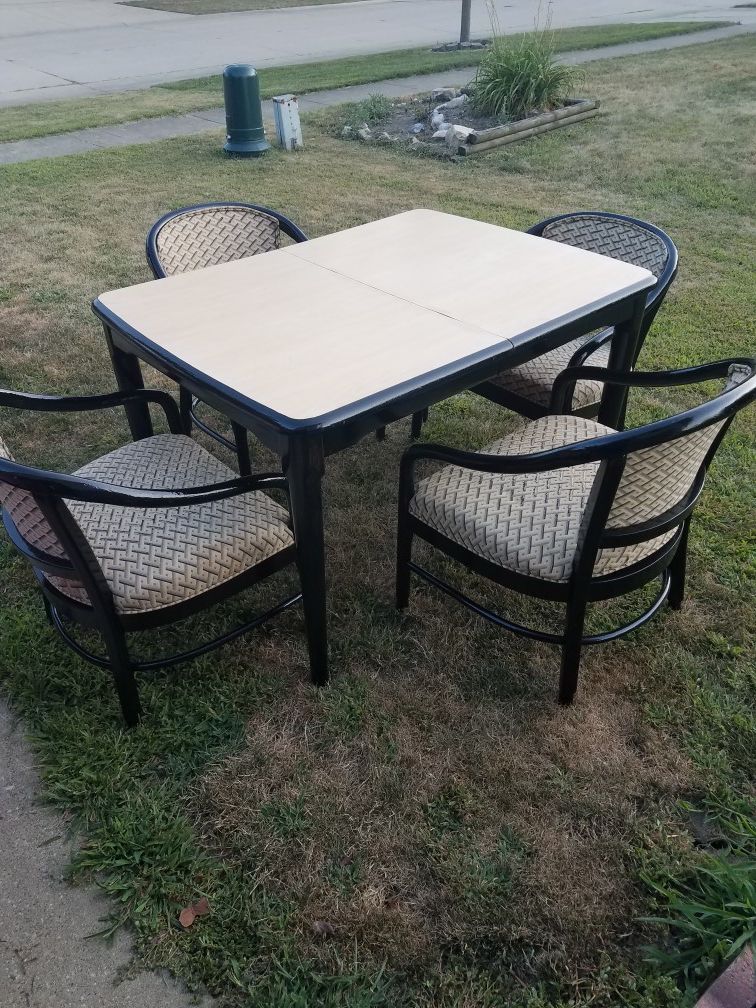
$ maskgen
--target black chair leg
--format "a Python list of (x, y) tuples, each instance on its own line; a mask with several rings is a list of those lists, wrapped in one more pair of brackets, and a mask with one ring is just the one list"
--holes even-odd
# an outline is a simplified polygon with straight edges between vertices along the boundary
[(586, 603), (584, 599), (578, 600), (573, 599), (568, 603), (565, 621), (565, 631), (562, 649), (558, 699), (560, 704), (565, 705), (571, 704), (577, 688), (586, 610)]
[(407, 608), (409, 601), (410, 583), (411, 573), (408, 565), (411, 557), (413, 535), (404, 515), (400, 515), (397, 536), (396, 589), (396, 607), (400, 610)]
[(668, 599), (668, 603), (671, 609), (677, 610), (681, 608), (685, 595), (687, 553), (690, 518), (687, 518), (678, 547), (670, 567), (671, 584)]
[(414, 439), (418, 438), (421, 434), (423, 425), (428, 416), (428, 409), (413, 413), (411, 427), (411, 437)]
[(232, 423), (232, 426), (238, 461), (239, 472), (241, 476), (251, 475), (252, 471), (247, 429), (236, 423)]
[(135, 678), (129, 659), (128, 651), (123, 633), (120, 629), (108, 628), (103, 634), (109, 658), (116, 691), (126, 725), (130, 728), (135, 727), (139, 722), (142, 710)]
[(180, 386), (179, 393), (179, 405), (182, 428), (184, 434), (191, 436), (193, 424), (192, 415), (192, 407), (193, 401), (192, 394), (182, 386)]

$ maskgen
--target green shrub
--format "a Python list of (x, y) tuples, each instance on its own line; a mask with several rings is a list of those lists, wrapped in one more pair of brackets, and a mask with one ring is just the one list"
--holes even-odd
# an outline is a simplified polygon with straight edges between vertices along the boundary
[(372, 93), (364, 100), (347, 106), (347, 114), (343, 124), (358, 128), (365, 122), (372, 127), (378, 125), (390, 116), (392, 109), (392, 102), (385, 96), (378, 93)]
[(549, 110), (562, 105), (569, 96), (579, 73), (573, 68), (556, 63), (553, 32), (547, 28), (511, 39), (497, 34), (494, 38), (491, 47), (483, 56), (471, 86), (473, 105), (480, 114), (504, 117), (514, 120), (525, 117), (529, 112)]

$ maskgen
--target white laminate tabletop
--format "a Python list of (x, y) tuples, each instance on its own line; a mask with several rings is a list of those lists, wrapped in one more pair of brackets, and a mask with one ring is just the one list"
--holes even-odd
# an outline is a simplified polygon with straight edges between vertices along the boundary
[(274, 414), (300, 422), (336, 415), (347, 407), (453, 370), (549, 331), (652, 285), (654, 278), (648, 271), (616, 260), (504, 228), (433, 211), (416, 210), (268, 253), (106, 293), (97, 298), (96, 307), (118, 327)]
[(509, 339), (555, 327), (651, 285), (655, 278), (648, 270), (572, 246), (479, 221), (420, 208), (287, 248), (288, 253), (426, 308)]

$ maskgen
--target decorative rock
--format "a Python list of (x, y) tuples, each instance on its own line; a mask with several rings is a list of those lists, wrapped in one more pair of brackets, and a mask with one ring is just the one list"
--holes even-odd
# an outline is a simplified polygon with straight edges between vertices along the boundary
[(352, 136), (354, 131), (352, 127), (346, 124), (342, 130), (341, 136), (346, 138)]
[(468, 95), (460, 95), (439, 106), (438, 109), (455, 109), (465, 105), (468, 101)]
[(448, 127), (446, 134), (446, 140), (449, 146), (465, 142), (468, 136), (475, 131), (471, 128), (455, 124)]
[(431, 100), (436, 101), (448, 101), (458, 96), (459, 90), (453, 87), (441, 87), (433, 90), (431, 94)]
[(365, 126), (358, 131), (359, 138), (365, 141), (372, 139), (372, 132), (368, 126)]
[(424, 123), (420, 122), (414, 124), (412, 128), (412, 134), (419, 134), (425, 131), (426, 128)]
[(440, 128), (445, 121), (445, 117), (443, 113), (437, 107), (432, 114), (431, 119), (431, 126), (436, 129)]
[(465, 126), (457, 125), (450, 125), (445, 136), (445, 141), (451, 152), (455, 154), (459, 152), (460, 147), (465, 145), (467, 138), (474, 130)]
[(487, 48), (490, 44), (490, 40), (484, 39), (461, 43), (457, 42), (451, 42), (433, 47), (431, 51), (436, 52), (445, 52), (458, 51), (464, 49), (478, 49)]
[(444, 124), (444, 126), (440, 128), (433, 134), (432, 139), (436, 140), (445, 139), (448, 131), (451, 127), (447, 124)]
[(420, 145), (420, 141), (417, 136), (413, 136), (410, 140), (410, 146), (415, 147)]

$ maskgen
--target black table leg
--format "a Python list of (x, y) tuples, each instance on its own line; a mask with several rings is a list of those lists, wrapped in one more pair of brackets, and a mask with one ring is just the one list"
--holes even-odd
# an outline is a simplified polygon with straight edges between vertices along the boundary
[[(634, 298), (632, 314), (628, 319), (616, 325), (614, 334), (610, 342), (608, 369), (617, 372), (628, 372), (632, 370), (639, 351), (641, 328), (645, 310), (646, 296), (645, 292)], [(627, 387), (606, 384), (599, 409), (598, 421), (618, 430), (624, 429), (628, 392)]]
[[(118, 387), (121, 391), (131, 391), (144, 388), (144, 383), (140, 363), (137, 357), (115, 346), (110, 328), (104, 324), (104, 331)], [(128, 403), (125, 408), (132, 437), (135, 441), (141, 439), (152, 436), (153, 428), (148, 405), (142, 402)]]
[(321, 483), (324, 472), (324, 456), (321, 438), (293, 437), (289, 439), (288, 454), (285, 464), (288, 479), (301, 585), (312, 680), (317, 686), (328, 682), (328, 660), (324, 542)]

